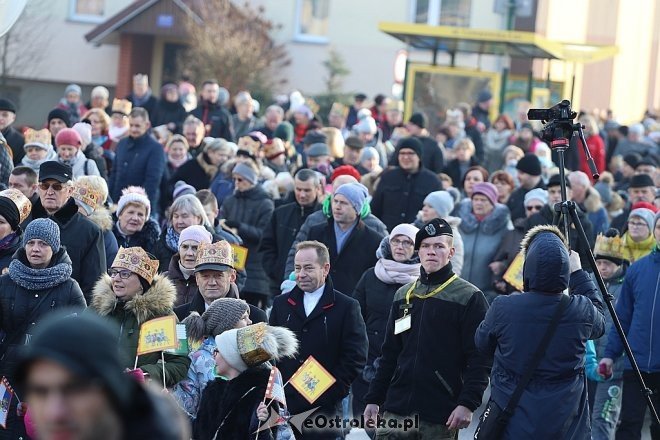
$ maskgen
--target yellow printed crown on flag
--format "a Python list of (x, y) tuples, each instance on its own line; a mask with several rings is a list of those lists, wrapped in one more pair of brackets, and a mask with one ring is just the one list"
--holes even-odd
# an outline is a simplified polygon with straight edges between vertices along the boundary
[(103, 194), (90, 186), (82, 182), (78, 181), (74, 183), (74, 189), (72, 193), (72, 198), (86, 204), (94, 210), (103, 204)]
[(27, 128), (25, 132), (25, 141), (24, 148), (31, 146), (36, 146), (48, 150), (49, 146), (52, 145), (51, 136), (50, 131), (46, 128), (39, 130), (35, 130), (31, 128)]
[(628, 261), (630, 260), (629, 253), (626, 247), (625, 247), (623, 239), (618, 235), (611, 237), (606, 236), (602, 234), (599, 234), (596, 239), (594, 254), (596, 259), (607, 259), (617, 264), (621, 264), (624, 260)]
[(227, 241), (223, 240), (218, 242), (210, 244), (205, 243), (201, 243), (198, 249), (196, 257), (195, 266), (196, 270), (212, 269), (219, 270), (226, 270), (227, 267), (232, 268), (234, 267), (234, 257), (231, 245)]
[(150, 258), (149, 254), (140, 247), (134, 247), (126, 248), (120, 247), (118, 252), (112, 264), (112, 268), (123, 268), (135, 273), (143, 278), (149, 283), (151, 283), (158, 270), (159, 264), (159, 260)]
[(310, 355), (297, 371), (293, 375), (288, 382), (295, 388), (311, 405), (337, 381), (314, 357)]
[(114, 98), (112, 105), (112, 113), (119, 113), (127, 115), (131, 112), (132, 108), (132, 103), (125, 99), (120, 99)]
[(175, 315), (170, 315), (164, 317), (153, 319), (143, 323), (140, 329), (137, 352), (135, 353), (138, 355), (159, 351), (172, 349), (176, 349), (179, 343), (176, 331), (176, 319)]
[(8, 199), (17, 207), (19, 214), (20, 223), (24, 222), (31, 212), (32, 204), (30, 201), (23, 193), (16, 189), (10, 188), (12, 189), (7, 189), (0, 192), (0, 197), (4, 197)]
[(348, 108), (344, 105), (340, 103), (336, 102), (334, 102), (331, 107), (330, 114), (334, 114), (339, 115), (343, 117), (346, 117), (348, 113)]

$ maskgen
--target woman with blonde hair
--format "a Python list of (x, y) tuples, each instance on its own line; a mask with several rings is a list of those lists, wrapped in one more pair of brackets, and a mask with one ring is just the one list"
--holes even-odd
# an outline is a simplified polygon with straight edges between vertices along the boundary
[(339, 159), (343, 158), (344, 144), (344, 139), (340, 130), (336, 128), (332, 127), (325, 127), (321, 129), (321, 132), (325, 134), (327, 138), (326, 143), (330, 151), (330, 155), (333, 162)]

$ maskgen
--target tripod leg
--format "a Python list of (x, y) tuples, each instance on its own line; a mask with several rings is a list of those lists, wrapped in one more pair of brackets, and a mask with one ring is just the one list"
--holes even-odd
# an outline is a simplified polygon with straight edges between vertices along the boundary
[[(598, 271), (593, 253), (590, 250), (587, 254), (587, 258), (606, 305), (609, 311), (618, 334), (621, 339), (624, 350), (630, 362), (633, 371), (639, 384), (641, 393), (645, 396), (647, 405), (651, 411), (651, 415), (656, 425), (660, 425), (660, 420), (652, 399), (652, 391), (647, 387), (645, 383), (638, 365), (635, 359), (623, 329), (617, 315), (612, 302), (613, 296), (609, 294), (602, 278)], [(571, 221), (577, 230), (579, 242), (587, 249), (589, 249), (588, 241), (582, 225), (577, 214), (577, 209), (575, 203), (571, 202), (567, 206), (571, 217), (565, 219)]]

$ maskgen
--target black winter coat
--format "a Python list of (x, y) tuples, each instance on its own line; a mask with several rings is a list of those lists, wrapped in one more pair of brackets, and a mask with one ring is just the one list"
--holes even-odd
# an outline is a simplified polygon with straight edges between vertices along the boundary
[[(418, 282), (406, 284), (398, 290), (392, 304), (378, 368), (364, 402), (381, 405), (384, 410), (407, 416), (419, 414), (420, 419), (429, 423), (444, 424), (458, 404), (474, 411), (481, 405), (483, 393), (487, 385), (491, 364), (487, 356), (480, 354), (475, 347), (474, 333), (485, 315), (488, 305), (484, 296), (477, 287), (460, 278), (456, 279), (437, 294), (423, 299), (415, 295), (427, 295), (450, 279), (453, 274), (450, 263), (437, 272), (427, 275), (422, 267)], [(394, 335), (395, 321), (403, 316), (407, 293), (412, 286), (414, 294), (410, 298), (411, 329)]]
[(159, 98), (154, 108), (153, 114), (150, 113), (150, 119), (152, 127), (157, 127), (162, 125), (166, 125), (173, 122), (176, 126), (172, 131), (175, 133), (180, 133), (183, 122), (187, 116), (187, 112), (180, 102), (169, 102)]
[(207, 101), (202, 101), (190, 114), (201, 120), (206, 126), (211, 125), (210, 131), (207, 130), (207, 136), (218, 138), (222, 138), (230, 142), (234, 142), (235, 140), (232, 118), (227, 110), (218, 103), (211, 103)]
[[(148, 98), (146, 102), (138, 106), (145, 109), (148, 113), (150, 117), (154, 112), (155, 107), (158, 101), (156, 97), (152, 95)], [(138, 107), (135, 102), (136, 102), (134, 95), (131, 92), (125, 99), (129, 101), (133, 104), (133, 107)]]
[(338, 403), (348, 394), (350, 385), (361, 372), (367, 360), (367, 339), (364, 324), (357, 301), (333, 289), (332, 280), (328, 277), (325, 284), (325, 288), (319, 302), (310, 315), (306, 317), (303, 301), (304, 292), (296, 286), (291, 292), (275, 297), (270, 316), (270, 325), (287, 327), (294, 332), (299, 342), (299, 349), (296, 358), (283, 360), (278, 363), (284, 382), (288, 381), (293, 374), (311, 354), (337, 381), (312, 405), (292, 387), (285, 387), (287, 405), (291, 414), (296, 414), (320, 405), (322, 411), (333, 411)]
[(1, 131), (3, 136), (4, 136), (7, 143), (11, 149), (13, 154), (13, 164), (16, 166), (20, 165), (22, 159), (25, 155), (24, 146), (25, 140), (23, 135), (18, 130), (11, 126), (10, 126)]
[(262, 264), (262, 254), (260, 248), (263, 232), (267, 228), (274, 209), (273, 201), (261, 186), (256, 186), (246, 191), (242, 192), (237, 191), (226, 199), (222, 206), (222, 215), (228, 223), (236, 222), (238, 233), (248, 250), (248, 254), (246, 266), (247, 279), (243, 291), (264, 295), (269, 295), (269, 283)]
[[(462, 186), (464, 175), (461, 174), (460, 164), (457, 158), (449, 161), (442, 172), (448, 175), (452, 180), (454, 187), (462, 189), (463, 185)], [(466, 170), (470, 167), (474, 166), (479, 165), (478, 161), (474, 156), (470, 158), (469, 163), (466, 168)]]
[(327, 223), (311, 228), (308, 238), (310, 240), (316, 240), (324, 244), (328, 247), (330, 255), (330, 273), (336, 290), (347, 295), (351, 295), (363, 273), (369, 268), (373, 267), (377, 261), (376, 252), (380, 244), (382, 237), (368, 227), (360, 220), (346, 239), (340, 253), (337, 253), (336, 238), (334, 228), (334, 219), (330, 218)]
[(272, 439), (273, 435), (269, 429), (263, 429), (256, 438), (255, 433), (260, 426), (259, 421), (256, 417), (256, 410), (263, 399), (271, 370), (265, 366), (259, 366), (246, 370), (234, 379), (228, 381), (222, 377), (208, 383), (203, 392), (197, 418), (193, 424), (193, 438), (197, 440), (212, 440), (218, 431), (217, 439), (248, 440), (265, 440)]
[(267, 275), (279, 288), (279, 284), (286, 278), (285, 271), (286, 260), (290, 249), (302, 225), (310, 214), (321, 209), (321, 204), (317, 202), (312, 207), (302, 207), (296, 201), (279, 207), (274, 210), (272, 217), (263, 234), (260, 250), (263, 254), (263, 265)]
[(197, 190), (206, 189), (210, 187), (211, 180), (213, 176), (209, 176), (202, 167), (199, 162), (199, 160), (203, 160), (209, 164), (206, 153), (202, 153), (195, 158), (189, 160), (179, 167), (171, 176), (169, 182), (170, 187), (173, 188), (177, 181), (183, 181), (192, 186)]
[(38, 199), (33, 206), (31, 214), (32, 219), (41, 218), (49, 218), (57, 223), (60, 229), (61, 244), (65, 246), (72, 262), (73, 272), (71, 277), (77, 281), (87, 301), (91, 298), (93, 288), (98, 279), (107, 271), (104, 236), (100, 227), (78, 212), (78, 208), (73, 198), (70, 198), (62, 208), (50, 217)]
[(372, 214), (381, 219), (389, 231), (401, 223), (412, 223), (415, 219), (418, 212), (422, 207), (425, 197), (431, 192), (441, 189), (440, 181), (434, 173), (421, 167), (417, 173), (411, 174), (398, 167), (387, 170), (381, 175), (381, 179), (371, 201)]
[[(519, 187), (512, 192), (507, 202), (507, 206), (510, 210), (511, 216), (512, 221), (517, 219), (526, 217), (524, 202), (525, 195), (530, 191), (522, 187)], [(541, 179), (538, 184), (532, 189), (538, 188), (543, 189), (547, 188)]]
[(147, 133), (138, 138), (126, 137), (119, 142), (116, 148), (116, 154), (113, 166), (108, 180), (109, 193), (112, 199), (116, 201), (120, 199), (122, 190), (129, 186), (140, 186), (144, 188), (151, 203), (152, 212), (158, 208), (160, 184), (165, 167), (166, 158), (163, 148), (148, 132)]
[(147, 252), (153, 255), (155, 252), (156, 243), (158, 240), (160, 233), (160, 228), (154, 220), (148, 219), (141, 230), (130, 236), (123, 236), (118, 229), (118, 220), (114, 217), (114, 225), (112, 231), (117, 240), (118, 246), (126, 248), (131, 247), (141, 247)]
[(107, 167), (106, 162), (99, 150), (102, 150), (102, 147), (93, 142), (89, 143), (83, 151), (86, 158), (94, 161), (99, 171), (101, 177), (103, 177), (107, 182), (108, 176)]
[[(174, 311), (180, 321), (181, 321), (190, 315), (190, 313), (194, 311), (202, 315), (205, 310), (205, 301), (198, 289), (197, 288), (190, 302), (178, 306), (174, 308)], [(249, 317), (252, 323), (269, 322), (266, 313), (261, 309), (248, 303), (250, 310)], [(239, 298), (238, 288), (235, 284), (231, 284), (230, 289), (226, 296), (228, 298)]]

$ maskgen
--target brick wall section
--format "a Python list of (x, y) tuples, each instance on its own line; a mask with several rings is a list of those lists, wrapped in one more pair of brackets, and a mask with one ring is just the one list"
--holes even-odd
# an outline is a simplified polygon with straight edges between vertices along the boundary
[(118, 63), (118, 72), (116, 90), (116, 96), (123, 98), (131, 92), (132, 86), (132, 76), (137, 73), (144, 73), (149, 74), (151, 70), (153, 46), (154, 40), (152, 36), (129, 34), (120, 34), (120, 47)]

